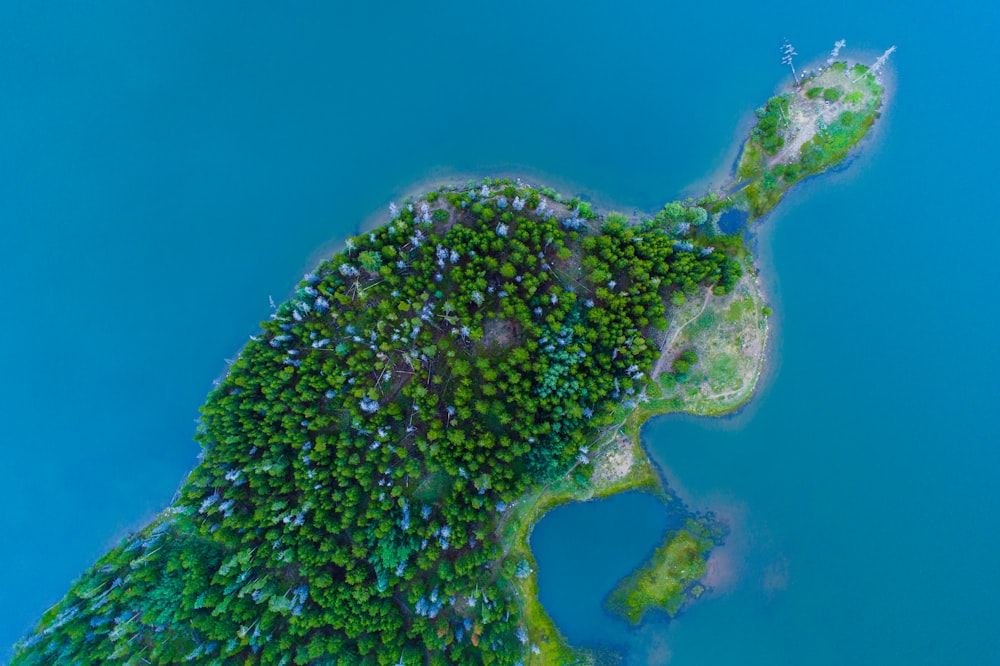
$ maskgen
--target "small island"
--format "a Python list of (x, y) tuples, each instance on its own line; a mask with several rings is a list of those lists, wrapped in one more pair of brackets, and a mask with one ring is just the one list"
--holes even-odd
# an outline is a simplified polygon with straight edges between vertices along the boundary
[[(166, 511), (101, 558), (18, 645), (12, 663), (369, 664), (373, 665), (594, 663), (596, 654), (569, 646), (537, 600), (537, 577), (528, 539), (540, 516), (559, 504), (640, 488), (677, 503), (640, 445), (639, 428), (652, 415), (681, 411), (705, 416), (730, 412), (749, 400), (764, 365), (769, 314), (747, 242), (751, 223), (772, 209), (792, 184), (837, 165), (863, 137), (880, 113), (883, 89), (876, 77), (885, 57), (871, 66), (835, 61), (764, 104), (731, 181), (696, 200), (672, 202), (648, 218), (598, 213), (586, 202), (516, 180), (496, 179), (438, 188), (390, 208), (387, 223), (349, 240), (345, 248), (304, 277), (290, 299), (276, 306), (207, 399), (196, 434), (203, 456)], [(656, 608), (673, 616), (705, 592), (706, 558), (726, 537), (713, 515), (688, 512), (689, 519), (608, 597), (608, 608), (634, 623)]]

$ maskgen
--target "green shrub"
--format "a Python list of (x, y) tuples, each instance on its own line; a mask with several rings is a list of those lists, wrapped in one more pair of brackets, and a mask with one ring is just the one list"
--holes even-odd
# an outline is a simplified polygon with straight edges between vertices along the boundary
[(841, 96), (841, 92), (835, 88), (828, 88), (824, 90), (823, 95), (824, 100), (831, 102), (835, 102), (839, 100)]

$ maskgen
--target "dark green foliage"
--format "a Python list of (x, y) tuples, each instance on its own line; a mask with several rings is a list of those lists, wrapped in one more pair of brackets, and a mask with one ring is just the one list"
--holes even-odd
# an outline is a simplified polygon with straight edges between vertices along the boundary
[[(700, 205), (686, 205), (676, 201), (667, 204), (657, 213), (651, 221), (647, 221), (645, 228), (657, 228), (664, 229), (679, 235), (685, 235), (691, 228), (703, 225), (708, 221), (709, 215), (708, 210)], [(610, 221), (617, 214), (611, 214), (606, 218)], [(622, 222), (626, 221), (625, 216), (619, 216)]]
[(698, 357), (697, 352), (693, 349), (688, 349), (683, 352), (679, 355), (679, 359), (689, 364), (689, 366), (693, 365), (698, 362)]
[(807, 98), (811, 100), (815, 100), (823, 94), (824, 89), (821, 85), (816, 87), (813, 87), (807, 90), (805, 94)]
[(694, 364), (697, 363), (698, 359), (697, 353), (692, 349), (688, 349), (681, 353), (674, 361), (672, 365), (672, 370), (678, 375), (686, 375)]
[(864, 135), (877, 117), (877, 113), (858, 113), (851, 111), (844, 111), (822, 132), (818, 133), (801, 148), (801, 162), (802, 170), (807, 173), (816, 173), (832, 163), (844, 158), (852, 146), (856, 144)]
[[(564, 231), (555, 217), (536, 216), (539, 194), (505, 181), (502, 191), (522, 209), (499, 203), (496, 190), (441, 191), (424, 198), (440, 207), (431, 214), (419, 202), (383, 227), (359, 237), (305, 279), (246, 347), (204, 405), (198, 434), (204, 457), (169, 510), (102, 558), (45, 617), (17, 651), (13, 664), (152, 662), (218, 664), (515, 664), (528, 648), (518, 640), (519, 614), (504, 568), (527, 576), (522, 562), (505, 563), (495, 533), (497, 514), (534, 484), (567, 472), (619, 402), (636, 400), (658, 353), (650, 335), (666, 325), (664, 300), (708, 285), (728, 290), (739, 276), (739, 264), (722, 251), (676, 240), (661, 228), (636, 229), (614, 216), (599, 230)], [(682, 207), (679, 217), (702, 216)]]
[(823, 97), (825, 101), (831, 102), (835, 102), (840, 99), (841, 95), (841, 91), (835, 88), (828, 88), (823, 91)]
[(359, 264), (366, 270), (372, 272), (376, 272), (382, 267), (382, 254), (378, 252), (369, 250), (359, 254)]
[(787, 95), (772, 97), (763, 108), (757, 110), (758, 123), (752, 131), (752, 135), (766, 155), (774, 155), (784, 146), (785, 140), (781, 131), (788, 126), (788, 119), (789, 99)]

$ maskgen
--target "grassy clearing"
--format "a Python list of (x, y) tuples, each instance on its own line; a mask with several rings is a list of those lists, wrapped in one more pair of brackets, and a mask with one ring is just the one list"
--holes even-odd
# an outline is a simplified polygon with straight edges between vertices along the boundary
[[(649, 391), (649, 402), (639, 408), (652, 414), (668, 411), (681, 411), (698, 415), (716, 415), (733, 410), (748, 400), (762, 371), (768, 328), (764, 302), (754, 276), (751, 258), (745, 257), (745, 274), (730, 293), (723, 296), (712, 296), (699, 316), (672, 337), (663, 352), (662, 374), (658, 378), (658, 389), (655, 396)], [(699, 360), (683, 376), (669, 370), (673, 361), (685, 350), (695, 350)], [(680, 308), (690, 313), (702, 305), (696, 298)], [(684, 321), (683, 311), (676, 318)]]

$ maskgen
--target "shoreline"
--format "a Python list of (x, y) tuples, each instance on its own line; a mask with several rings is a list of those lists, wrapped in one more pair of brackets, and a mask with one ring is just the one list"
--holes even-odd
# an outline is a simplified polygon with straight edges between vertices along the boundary
[[(576, 501), (588, 501), (607, 498), (632, 491), (650, 493), (668, 505), (671, 511), (686, 516), (710, 516), (714, 519), (713, 504), (702, 507), (695, 504), (695, 499), (690, 493), (685, 491), (679, 479), (674, 478), (666, 464), (661, 464), (654, 454), (654, 447), (648, 433), (644, 434), (644, 429), (655, 417), (691, 419), (698, 419), (702, 426), (709, 422), (700, 421), (706, 417), (717, 419), (713, 422), (726, 429), (742, 429), (762, 403), (759, 398), (768, 391), (776, 378), (781, 364), (780, 345), (784, 315), (780, 302), (780, 282), (775, 265), (776, 253), (772, 243), (777, 223), (783, 216), (774, 214), (774, 209), (786, 201), (787, 191), (780, 193), (777, 203), (754, 220), (752, 224), (741, 225), (741, 229), (735, 232), (746, 239), (746, 251), (720, 239), (716, 242), (731, 258), (738, 259), (744, 268), (744, 277), (739, 280), (739, 291), (728, 281), (717, 293), (708, 288), (700, 287), (696, 292), (692, 282), (687, 298), (691, 301), (685, 310), (678, 305), (672, 306), (668, 303), (665, 317), (669, 317), (669, 324), (665, 321), (666, 328), (662, 333), (650, 334), (652, 328), (637, 324), (625, 335), (645, 336), (649, 345), (645, 346), (652, 356), (653, 344), (660, 349), (660, 356), (654, 362), (654, 368), (672, 367), (667, 354), (674, 355), (682, 349), (694, 349), (695, 329), (699, 327), (717, 340), (733, 339), (732, 328), (720, 323), (727, 320), (721, 316), (709, 324), (707, 318), (702, 322), (702, 315), (707, 312), (719, 315), (733, 309), (737, 311), (737, 328), (743, 327), (746, 321), (753, 320), (763, 326), (762, 331), (756, 329), (762, 343), (758, 345), (756, 337), (752, 344), (743, 345), (741, 336), (738, 348), (746, 350), (742, 356), (734, 354), (738, 359), (738, 371), (729, 377), (737, 377), (739, 382), (736, 389), (729, 391), (731, 379), (708, 382), (713, 377), (722, 377), (722, 371), (708, 361), (708, 354), (702, 354), (702, 346), (696, 347), (701, 360), (691, 362), (693, 368), (692, 377), (699, 377), (686, 386), (680, 386), (686, 382), (687, 369), (681, 369), (680, 363), (672, 368), (673, 380), (678, 382), (678, 388), (669, 395), (662, 394), (666, 386), (658, 371), (648, 372), (646, 380), (640, 381), (641, 373), (636, 376), (636, 389), (639, 395), (623, 395), (606, 412), (615, 416), (613, 425), (590, 427), (594, 437), (587, 437), (585, 442), (592, 450), (581, 447), (581, 460), (572, 464), (565, 474), (550, 482), (529, 487), (519, 496), (512, 493), (513, 500), (509, 510), (498, 509), (492, 512), (493, 533), (485, 531), (488, 536), (481, 538), (481, 542), (503, 546), (504, 542), (501, 530), (512, 525), (507, 520), (513, 514), (521, 515), (523, 522), (514, 526), (516, 530), (511, 539), (512, 555), (522, 554), (534, 565), (538, 566), (531, 551), (531, 537), (539, 522), (554, 508)], [(566, 192), (566, 198), (559, 198), (559, 204), (563, 203), (570, 197), (592, 204), (596, 214), (592, 227), (601, 227), (601, 221), (615, 211), (623, 211), (630, 227), (638, 230), (637, 224), (644, 218), (653, 218), (655, 214), (642, 211), (638, 206), (618, 206), (615, 199), (606, 192), (598, 192), (569, 182), (557, 177), (547, 176), (528, 167), (519, 168), (510, 166), (482, 169), (484, 175), (474, 177), (467, 173), (436, 165), (423, 177), (402, 190), (403, 196), (394, 200), (403, 208), (405, 202), (438, 191), (439, 185), (464, 191), (467, 187), (478, 188), (477, 182), (492, 181), (499, 179), (512, 179), (519, 185), (531, 183), (536, 187), (558, 184), (560, 193)], [(538, 629), (554, 640), (556, 649), (582, 654), (587, 653), (569, 645), (559, 628), (538, 599), (538, 580), (537, 571), (535, 576), (528, 575), (526, 580), (521, 581), (515, 580), (513, 575), (498, 574), (501, 587), (509, 583), (513, 586), (504, 591), (502, 596), (508, 595), (512, 589), (516, 603), (521, 605), (522, 622), (534, 638)], [(358, 234), (365, 235), (371, 230), (393, 224), (386, 210), (387, 206), (383, 205), (379, 211), (374, 211), (345, 234), (341, 234), (324, 242), (308, 256), (304, 269), (308, 272), (314, 272), (317, 266), (329, 261), (329, 257), (339, 251), (344, 251), (351, 258), (358, 253), (350, 251), (350, 239)], [(721, 174), (725, 167), (721, 167), (705, 180), (681, 190), (678, 200), (695, 198), (714, 192), (716, 186), (722, 188), (734, 182), (738, 165), (749, 140), (742, 140), (747, 134), (743, 132), (745, 123), (752, 127), (755, 121), (753, 113), (741, 117), (749, 121), (737, 123), (735, 150), (725, 150), (722, 165), (728, 164), (728, 176)], [(866, 132), (856, 144), (851, 146), (846, 156), (833, 166), (813, 175), (833, 175), (856, 171), (856, 162), (863, 158), (870, 160), (869, 152), (873, 141), (881, 140), (887, 130), (881, 129), (877, 132)], [(188, 486), (192, 476), (204, 468), (200, 454), (198, 463), (183, 479), (170, 504), (170, 508), (154, 516), (133, 531), (137, 535), (145, 529), (160, 530), (156, 525), (162, 519), (169, 522), (173, 507), (180, 499), (181, 491)], [(718, 230), (718, 209), (713, 202), (706, 203), (702, 202), (696, 212), (703, 213), (702, 208), (709, 210), (709, 224), (702, 228), (700, 221), (691, 233), (691, 240), (711, 239)], [(728, 535), (711, 544), (704, 555), (707, 565), (719, 561), (718, 557), (733, 553)], [(648, 276), (636, 280), (640, 286), (648, 286), (653, 293), (654, 301), (658, 299), (668, 301), (671, 293), (665, 289), (660, 290), (660, 281), (650, 281)], [(239, 374), (230, 367), (233, 362), (227, 359), (219, 375), (214, 382), (217, 386)], [(719, 572), (716, 566), (696, 581), (707, 586), (711, 596), (715, 596), (713, 572), (716, 576)], [(886, 93), (878, 108), (880, 115), (888, 105), (888, 84), (882, 84), (882, 80), (889, 79), (895, 84), (894, 78), (887, 75), (879, 78), (879, 83), (886, 88)], [(790, 179), (789, 189), (795, 189), (798, 197), (811, 196), (813, 184), (798, 189)], [(686, 231), (677, 231), (677, 226), (671, 226), (670, 236), (675, 244), (685, 239)], [(567, 207), (551, 205), (559, 219), (576, 213), (567, 212)], [(585, 392), (567, 391), (570, 401), (579, 405)], [(666, 247), (660, 261), (652, 262), (660, 266), (667, 265), (671, 246)], [(611, 469), (610, 475), (602, 479), (596, 478), (598, 462), (602, 465), (601, 470)], [(246, 353), (249, 345), (245, 339), (233, 358), (238, 358)], [(266, 322), (255, 326), (251, 340), (268, 326)], [(538, 664), (538, 659), (530, 654), (525, 654), (524, 661), (528, 664)], [(687, 608), (693, 601), (693, 597), (682, 597), (681, 608)], [(295, 291), (294, 284), (289, 294), (278, 302), (290, 302)], [(651, 393), (654, 387), (661, 398), (650, 398), (647, 394), (647, 387)], [(311, 347), (333, 347), (326, 341), (319, 341)], [(702, 309), (692, 316), (691, 306), (696, 302)], [(498, 224), (503, 230), (496, 233), (502, 236), (507, 236), (507, 226)], [(271, 308), (265, 311), (273, 317), (276, 309), (272, 300)], [(360, 408), (366, 412), (377, 411), (379, 406), (376, 401), (374, 410), (369, 410), (362, 404)], [(622, 337), (608, 345), (609, 349), (614, 344), (621, 346)], [(764, 243), (760, 258), (757, 253), (759, 243)], [(594, 459), (592, 467), (584, 454), (589, 454)], [(637, 567), (637, 571), (648, 563), (648, 558)], [(702, 392), (696, 395), (689, 388), (697, 388)], [(214, 504), (202, 505), (200, 513)], [(679, 595), (670, 592), (672, 600), (677, 600)], [(516, 609), (512, 606), (507, 617), (511, 617)], [(234, 389), (230, 395), (235, 395), (244, 389)], [(717, 524), (727, 524), (725, 517), (720, 515), (722, 520)], [(751, 296), (750, 300), (745, 299), (747, 287)], [(448, 507), (448, 500), (440, 502), (442, 507)], [(382, 379), (381, 374), (375, 385), (377, 389)], [(300, 423), (304, 428), (310, 422), (304, 420)], [(470, 548), (476, 549), (476, 544), (470, 540)], [(708, 278), (703, 277), (697, 284), (703, 284)], [(521, 210), (515, 197), (515, 209)], [(462, 201), (462, 208), (472, 202)], [(614, 398), (618, 397), (616, 380)], [(812, 175), (803, 179), (811, 183)], [(661, 455), (662, 460), (668, 460), (669, 456)], [(518, 569), (517, 578), (524, 578)], [(748, 320), (745, 316), (747, 312), (752, 313)], [(283, 401), (279, 400), (276, 405), (281, 407)], [(322, 312), (316, 304), (316, 313)], [(258, 449), (254, 445), (251, 455)], [(781, 90), (790, 89), (786, 84)], [(725, 590), (719, 589), (717, 593), (722, 594)], [(738, 304), (741, 308), (729, 308)], [(404, 521), (409, 522), (408, 513)], [(668, 538), (670, 533), (674, 528), (668, 529)], [(414, 245), (420, 246), (418, 242), (413, 241)], [(793, 199), (797, 204), (801, 199)], [(679, 442), (671, 442), (675, 447)], [(388, 477), (390, 471), (383, 472)], [(378, 325), (385, 323), (383, 318)], [(554, 294), (552, 304), (556, 303)], [(530, 622), (531, 613), (535, 614)], [(666, 284), (672, 284), (668, 278)], [(678, 298), (677, 303), (685, 299)], [(602, 419), (599, 423), (608, 423)], [(307, 455), (305, 464), (309, 464)], [(776, 314), (769, 314), (768, 309)], [(544, 663), (551, 663), (543, 658)], [(501, 209), (507, 205), (506, 200)], [(753, 369), (752, 375), (747, 371)], [(311, 295), (317, 296), (314, 290)], [(478, 638), (478, 632), (473, 638)], [(426, 222), (431, 223), (429, 217)]]
[[(763, 312), (766, 302), (755, 257), (746, 254), (744, 265), (754, 267), (752, 274), (745, 271), (746, 281), (752, 287), (754, 312), (763, 316), (763, 345), (752, 360), (756, 370), (748, 383), (741, 382), (736, 392), (737, 400), (729, 404), (721, 399), (733, 394), (728, 392), (710, 395), (709, 400), (720, 399), (720, 406), (674, 405), (661, 404), (645, 405), (641, 399), (634, 405), (620, 404), (614, 412), (617, 423), (601, 431), (591, 440), (598, 448), (593, 455), (597, 458), (625, 445), (634, 453), (623, 475), (597, 487), (588, 480), (583, 489), (567, 491), (557, 486), (569, 479), (579, 462), (558, 479), (528, 493), (526, 499), (534, 495), (533, 500), (525, 506), (524, 522), (514, 535), (513, 544), (518, 551), (522, 550), (531, 563), (535, 563), (530, 547), (530, 537), (536, 525), (551, 509), (569, 502), (604, 498), (632, 490), (649, 492), (663, 499), (674, 497), (681, 500), (681, 507), (687, 516), (698, 516), (674, 490), (664, 471), (652, 456), (651, 450), (643, 440), (642, 429), (653, 417), (679, 414), (692, 418), (715, 417), (729, 421), (738, 421), (761, 390), (761, 379), (770, 375), (774, 354), (771, 326)], [(572, 650), (553, 621), (537, 599), (537, 577), (529, 577), (517, 594), (519, 604), (535, 606), (535, 620), (543, 620), (544, 630), (556, 638), (557, 647)], [(447, 176), (430, 175), (408, 191), (424, 193), (437, 191), (425, 185), (430, 180), (460, 189), (470, 183), (483, 182), (453, 173)], [(577, 194), (582, 200), (593, 204), (595, 210), (607, 215), (616, 209), (605, 195)], [(385, 213), (374, 212), (363, 222), (362, 231), (385, 225)], [(708, 303), (716, 298), (710, 290), (706, 292), (703, 310), (676, 329), (671, 345), (685, 328), (699, 318)], [(331, 247), (345, 247), (347, 239), (332, 239), (314, 252), (313, 256), (329, 255)], [(635, 224), (642, 215), (637, 208), (631, 206), (630, 223)], [(525, 622), (534, 636), (536, 628), (525, 611)], [(228, 366), (216, 382), (226, 379), (229, 374)], [(758, 219), (762, 222), (772, 217), (769, 212)], [(505, 517), (501, 515), (497, 531), (498, 536)], [(722, 544), (712, 545), (708, 558)], [(516, 183), (528, 185), (528, 181), (515, 177)], [(653, 385), (659, 379), (653, 375), (648, 382)], [(496, 174), (488, 179), (511, 177)], [(246, 347), (245, 342), (237, 354), (242, 354)], [(527, 663), (536, 662), (530, 655)], [(181, 487), (189, 480), (189, 473)], [(532, 179), (532, 183), (545, 182)]]
[(656, 212), (643, 209), (640, 205), (622, 200), (607, 192), (545, 172), (526, 164), (499, 164), (486, 166), (474, 172), (455, 169), (449, 166), (438, 165), (430, 168), (417, 180), (396, 188), (391, 198), (383, 202), (383, 206), (366, 216), (358, 226), (357, 234), (362, 234), (389, 221), (387, 212), (390, 201), (400, 205), (408, 199), (415, 199), (430, 192), (436, 191), (442, 186), (465, 190), (470, 182), (477, 188), (484, 180), (505, 179), (536, 189), (549, 188), (555, 190), (565, 200), (577, 198), (608, 214), (616, 211), (629, 218), (630, 222), (639, 222), (643, 217), (652, 218)]
[[(758, 361), (758, 367), (749, 390), (739, 403), (716, 410), (696, 411), (685, 409), (643, 410), (640, 404), (617, 425), (612, 427), (612, 439), (627, 430), (625, 435), (641, 458), (632, 463), (648, 465), (653, 471), (658, 485), (653, 494), (665, 494), (671, 490), (689, 512), (688, 503), (695, 500), (678, 491), (682, 484), (670, 482), (669, 474), (656, 460), (642, 434), (643, 427), (653, 419), (672, 416), (689, 420), (714, 419), (728, 428), (739, 429), (752, 414), (755, 405), (776, 379), (780, 368), (780, 345), (783, 319), (780, 292), (772, 241), (777, 221), (782, 217), (774, 212), (789, 194), (785, 191), (776, 205), (752, 221), (743, 232), (749, 243), (754, 287), (762, 304), (774, 304), (769, 315), (765, 317), (764, 342)], [(537, 510), (524, 535), (524, 541), (530, 555), (530, 536), (538, 522), (552, 509), (573, 501), (590, 501), (629, 491), (649, 492), (648, 479), (636, 479), (616, 487), (604, 489), (595, 488), (588, 497), (561, 497), (544, 504), (541, 511)], [(884, 130), (879, 128), (877, 134), (869, 129), (842, 160), (793, 184), (788, 190), (808, 192), (808, 187), (793, 187), (804, 182), (814, 182), (814, 177), (846, 173), (865, 155)], [(722, 192), (735, 185), (737, 168), (746, 145), (746, 139), (741, 139), (735, 150), (725, 154), (735, 156), (724, 173), (722, 169), (684, 190), (683, 194), (696, 198), (700, 195), (696, 189), (705, 184), (700, 196), (713, 192)], [(875, 120), (881, 119), (895, 89), (895, 77), (884, 72), (875, 79), (883, 89)], [(719, 566), (732, 557), (726, 550), (728, 540), (712, 548), (706, 560), (714, 579), (720, 575)], [(544, 608), (538, 607), (545, 619), (555, 630), (562, 647), (582, 656), (588, 655), (588, 650), (573, 650)], [(701, 580), (710, 595), (725, 593), (724, 589), (715, 590), (707, 574)], [(776, 94), (783, 94), (796, 89), (789, 81), (779, 86)], [(861, 63), (857, 59), (846, 60), (849, 68)], [(723, 574), (722, 585), (726, 588), (728, 578)], [(820, 71), (817, 65), (811, 70), (815, 73)]]
[[(728, 428), (740, 428), (751, 415), (755, 401), (776, 377), (780, 361), (778, 356), (781, 315), (765, 317), (764, 343), (757, 361), (757, 370), (746, 393), (738, 403), (704, 411), (683, 408), (643, 409), (639, 404), (616, 427), (601, 449), (606, 450), (623, 431), (637, 456), (631, 464), (632, 469), (646, 467), (653, 473), (624, 479), (604, 487), (589, 488), (587, 497), (554, 494), (546, 497), (550, 483), (536, 495), (531, 505), (534, 514), (523, 533), (523, 543), (530, 556), (530, 538), (535, 526), (551, 510), (566, 503), (601, 499), (629, 491), (649, 492), (662, 498), (672, 491), (686, 508), (691, 499), (677, 493), (666, 472), (655, 460), (642, 435), (643, 428), (654, 418), (674, 416), (687, 419), (711, 418)], [(527, 167), (506, 167), (487, 168), (476, 174), (455, 171), (448, 167), (435, 167), (419, 180), (398, 191), (397, 204), (436, 191), (442, 186), (463, 190), (486, 180), (505, 179), (539, 188), (548, 187), (590, 203), (601, 216), (623, 210), (632, 224), (654, 215), (635, 206), (623, 206), (610, 195), (538, 173)], [(745, 232), (750, 241), (750, 264), (755, 269), (751, 280), (761, 305), (773, 303), (772, 312), (780, 312), (779, 280), (774, 269), (773, 248), (769, 241), (779, 215), (775, 215), (773, 209), (754, 221)], [(722, 190), (735, 183), (736, 169), (747, 142), (737, 140), (734, 148), (725, 152), (724, 167), (681, 191), (679, 198), (694, 198)], [(314, 268), (323, 262), (326, 256), (344, 247), (347, 238), (330, 238), (307, 259), (307, 266)], [(362, 234), (387, 223), (387, 208), (380, 208), (365, 217), (356, 229)], [(817, 175), (846, 171), (858, 158), (857, 149), (871, 143), (871, 135), (866, 135), (865, 140), (853, 148), (850, 157), (842, 163)], [(537, 604), (555, 632), (562, 638), (557, 626), (538, 602), (536, 592), (529, 601)], [(737, 138), (745, 125), (753, 126), (752, 112), (736, 131)], [(713, 557), (723, 545), (712, 548), (709, 558)], [(557, 481), (562, 481), (573, 473), (575, 466)], [(787, 92), (790, 85), (784, 84), (778, 90)], [(606, 433), (594, 438), (599, 441), (607, 438)], [(562, 644), (572, 650), (563, 637)], [(226, 378), (224, 372), (217, 380)]]

